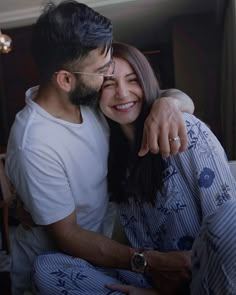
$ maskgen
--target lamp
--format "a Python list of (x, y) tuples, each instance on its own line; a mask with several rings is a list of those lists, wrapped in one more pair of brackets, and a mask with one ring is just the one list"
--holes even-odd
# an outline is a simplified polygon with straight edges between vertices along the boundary
[(0, 126), (1, 124), (0, 132), (3, 138), (4, 142), (7, 142), (6, 131), (8, 127), (7, 112), (3, 110), (6, 110), (6, 104), (4, 84), (3, 73), (2, 54), (6, 54), (10, 52), (12, 48), (12, 40), (8, 35), (4, 34), (3, 35), (0, 28)]
[(6, 54), (10, 52), (12, 48), (12, 39), (7, 35), (6, 34), (2, 34), (1, 29), (0, 31), (0, 54)]

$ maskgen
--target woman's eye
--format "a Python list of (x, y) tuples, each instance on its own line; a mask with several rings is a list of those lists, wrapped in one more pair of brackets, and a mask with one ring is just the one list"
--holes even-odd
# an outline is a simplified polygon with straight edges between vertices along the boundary
[(137, 78), (132, 78), (134, 79), (131, 79), (127, 82), (133, 83), (131, 82), (137, 83), (138, 82)]

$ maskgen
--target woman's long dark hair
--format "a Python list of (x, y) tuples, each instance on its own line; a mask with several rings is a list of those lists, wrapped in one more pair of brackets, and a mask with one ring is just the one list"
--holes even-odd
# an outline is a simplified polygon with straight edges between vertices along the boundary
[(155, 99), (159, 97), (160, 93), (159, 85), (154, 73), (147, 59), (139, 50), (132, 46), (122, 43), (115, 42), (113, 45), (113, 56), (119, 58), (126, 60), (130, 64), (137, 76), (138, 82), (143, 90), (144, 96), (141, 113), (135, 123), (135, 143), (131, 148), (127, 139), (121, 129), (119, 124), (108, 119), (111, 130), (110, 143), (110, 149), (108, 165), (108, 187), (111, 194), (111, 199), (116, 202), (127, 202), (129, 197), (148, 203), (154, 204), (157, 191), (161, 188), (162, 182), (161, 183), (162, 163), (161, 156), (149, 153), (143, 157), (138, 157), (138, 152), (141, 146), (143, 132), (144, 122)]

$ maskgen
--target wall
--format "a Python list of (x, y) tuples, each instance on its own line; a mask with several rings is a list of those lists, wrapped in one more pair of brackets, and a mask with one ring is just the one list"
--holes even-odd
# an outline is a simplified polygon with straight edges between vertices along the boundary
[(220, 136), (220, 127), (219, 90), (220, 56), (221, 51), (220, 46), (220, 38), (221, 34), (220, 27), (217, 25), (215, 15), (201, 15), (197, 16), (182, 17), (181, 19), (176, 19), (173, 29), (173, 48), (175, 80), (175, 87), (184, 91), (190, 95), (194, 101), (196, 109), (196, 114), (211, 127), (214, 133), (218, 136)]
[(37, 84), (38, 79), (36, 70), (29, 53), (31, 33), (33, 28), (31, 26), (8, 30), (4, 30), (4, 32), (12, 37), (13, 41), (13, 51), (5, 55), (0, 55), (0, 151), (4, 151), (6, 144), (10, 129), (15, 117), (15, 115), (25, 104), (24, 94), (26, 89), (33, 85)]
[(143, 51), (141, 48), (141, 50), (145, 55), (151, 64), (154, 71), (158, 79), (160, 86), (161, 89), (173, 88), (174, 86), (174, 69), (172, 53), (172, 48), (171, 43), (162, 43), (157, 45), (156, 45), (153, 50), (147, 51)]

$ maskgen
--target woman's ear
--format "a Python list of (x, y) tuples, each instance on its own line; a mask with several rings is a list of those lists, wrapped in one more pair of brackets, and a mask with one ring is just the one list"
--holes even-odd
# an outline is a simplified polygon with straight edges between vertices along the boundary
[(74, 78), (72, 74), (67, 71), (62, 70), (56, 73), (56, 81), (59, 87), (66, 92), (70, 92), (72, 90), (74, 83)]

